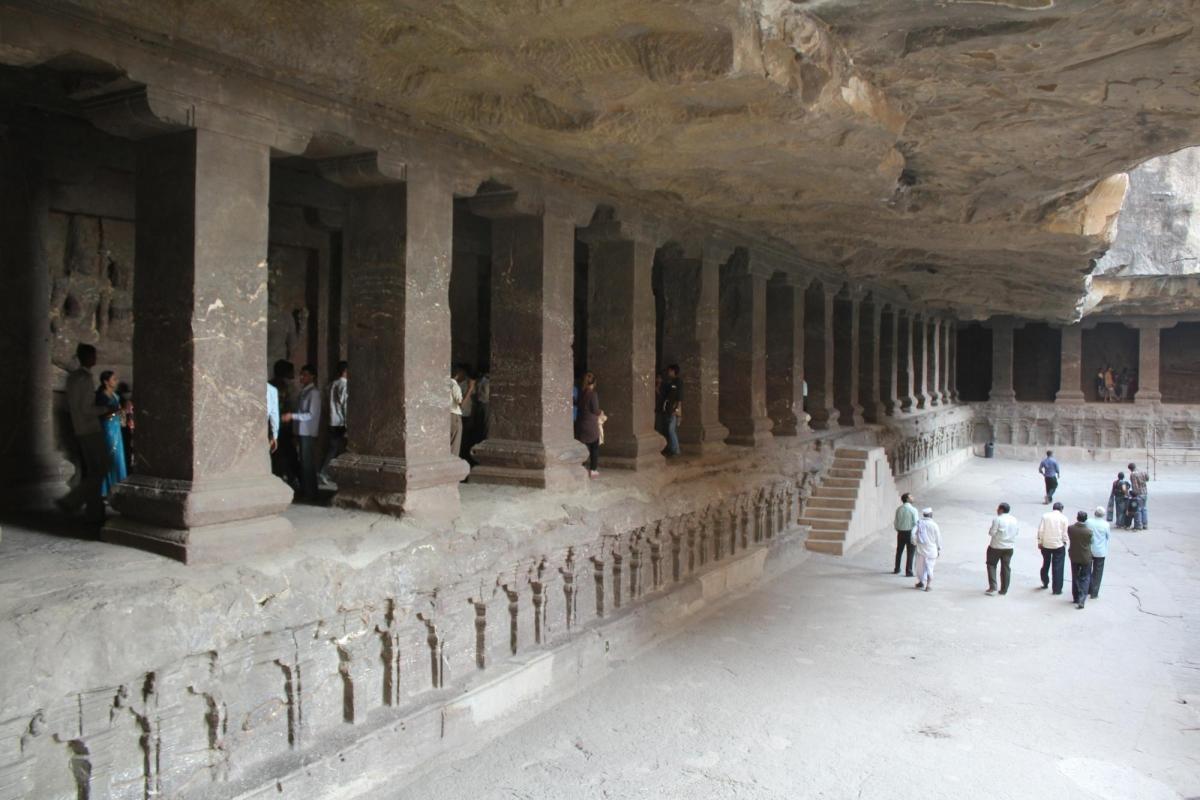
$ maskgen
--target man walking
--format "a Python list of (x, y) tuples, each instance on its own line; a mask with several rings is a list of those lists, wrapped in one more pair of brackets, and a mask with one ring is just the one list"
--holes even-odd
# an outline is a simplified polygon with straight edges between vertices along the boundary
[(302, 388), (292, 418), (295, 425), (295, 434), (298, 438), (300, 449), (300, 464), (301, 494), (304, 499), (311, 502), (317, 500), (317, 442), (320, 428), (321, 412), (321, 402), (320, 393), (315, 384), (317, 376), (314, 366), (306, 364), (300, 369), (299, 380)]
[(1008, 503), (1000, 503), (997, 509), (997, 515), (993, 520), (989, 530), (990, 540), (986, 555), (986, 561), (988, 584), (987, 595), (994, 596), (997, 591), (996, 568), (1000, 564), (1000, 574), (999, 595), (1006, 595), (1011, 582), (1011, 561), (1015, 540), (1019, 533), (1019, 522), (1010, 514), (1011, 509)]
[(1058, 485), (1058, 481), (1060, 473), (1060, 467), (1058, 463), (1053, 457), (1053, 452), (1047, 449), (1046, 456), (1041, 462), (1038, 469), (1044, 478), (1045, 490), (1044, 504), (1049, 504), (1053, 502), (1053, 497)]
[(1087, 524), (1088, 516), (1087, 511), (1078, 511), (1077, 522), (1068, 528), (1069, 542), (1069, 555), (1072, 566), (1072, 595), (1077, 609), (1083, 610), (1089, 593), (1093, 557), (1091, 547), (1093, 537), (1092, 530)]
[(345, 452), (347, 445), (347, 430), (346, 423), (348, 403), (348, 361), (339, 361), (337, 367), (339, 377), (329, 386), (329, 403), (330, 413), (327, 451), (318, 477), (322, 483), (329, 484), (328, 467), (335, 458)]
[(918, 580), (914, 588), (930, 591), (932, 576), (937, 559), (940, 555), (941, 547), (940, 528), (932, 518), (933, 513), (932, 508), (926, 508), (921, 511), (922, 518), (918, 522), (912, 533), (912, 541), (917, 553), (916, 562), (916, 573)]
[(69, 493), (58, 501), (58, 507), (73, 514), (86, 505), (86, 521), (97, 525), (105, 523), (105, 512), (102, 491), (102, 483), (109, 470), (109, 454), (100, 419), (111, 413), (107, 407), (98, 407), (95, 400), (97, 382), (91, 371), (96, 362), (96, 351), (93, 346), (81, 343), (77, 346), (76, 355), (79, 366), (69, 374), (66, 384), (66, 396), (72, 429), (82, 456), (82, 478)]
[(1063, 504), (1055, 501), (1051, 511), (1042, 516), (1038, 530), (1038, 547), (1042, 557), (1042, 565), (1040, 573), (1042, 590), (1051, 586), (1051, 570), (1053, 579), (1053, 595), (1061, 595), (1063, 588), (1069, 521), (1063, 512)]
[(1146, 471), (1138, 471), (1134, 463), (1129, 463), (1127, 467), (1129, 472), (1129, 479), (1131, 486), (1131, 496), (1137, 499), (1136, 510), (1133, 515), (1131, 526), (1133, 530), (1148, 530), (1148, 484), (1150, 477)]
[(896, 510), (894, 517), (894, 525), (896, 532), (896, 540), (895, 563), (893, 574), (899, 574), (902, 555), (905, 555), (905, 577), (913, 577), (914, 547), (912, 541), (912, 533), (918, 522), (918, 513), (910, 495), (906, 493), (901, 495), (901, 504)]
[(1110, 527), (1105, 519), (1105, 511), (1104, 507), (1099, 506), (1094, 510), (1092, 518), (1086, 523), (1092, 532), (1091, 550), (1092, 558), (1092, 566), (1089, 595), (1093, 600), (1098, 597), (1106, 560), (1110, 535)]
[(663, 416), (665, 435), (667, 442), (666, 456), (673, 457), (680, 455), (680, 449), (677, 432), (681, 411), (681, 391), (678, 365), (674, 364), (667, 367), (665, 379), (662, 389), (662, 402), (660, 410)]

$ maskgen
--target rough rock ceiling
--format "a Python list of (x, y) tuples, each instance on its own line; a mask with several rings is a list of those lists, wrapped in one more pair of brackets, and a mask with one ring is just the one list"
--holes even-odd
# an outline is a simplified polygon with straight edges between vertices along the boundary
[(712, 219), (755, 238), (784, 244), (804, 258), (841, 267), (852, 276), (900, 288), (919, 301), (979, 314), (986, 310), (1061, 318), (1073, 315), (1092, 259), (1102, 252), (1126, 186), (1122, 178), (1097, 183), (1146, 159), (1200, 142), (1200, 4), (1195, 0), (621, 0), (327, 0), (298, 4), (289, 0), (82, 0), (74, 4), (107, 18), (210, 49), (345, 98), (388, 107), (524, 161), (574, 174), (615, 193), (686, 208), (687, 216)]

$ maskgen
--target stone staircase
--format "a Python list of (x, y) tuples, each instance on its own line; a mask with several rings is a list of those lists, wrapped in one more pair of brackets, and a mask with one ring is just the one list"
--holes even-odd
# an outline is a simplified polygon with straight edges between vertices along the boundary
[(817, 552), (840, 556), (845, 548), (858, 498), (860, 485), (868, 463), (868, 453), (865, 449), (837, 448), (833, 464), (822, 482), (811, 495), (799, 523), (810, 526), (810, 532), (806, 541), (807, 549)]

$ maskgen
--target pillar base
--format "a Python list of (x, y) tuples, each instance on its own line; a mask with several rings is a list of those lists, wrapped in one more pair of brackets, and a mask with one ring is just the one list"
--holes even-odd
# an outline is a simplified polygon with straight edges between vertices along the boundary
[(234, 562), (248, 556), (282, 551), (291, 545), (294, 535), (291, 523), (281, 516), (274, 515), (182, 529), (167, 527), (122, 516), (111, 517), (101, 534), (103, 541), (132, 547), (148, 551), (192, 565)]
[(989, 395), (989, 402), (1016, 402), (1015, 391), (997, 391), (993, 390)]
[(452, 519), (460, 513), (458, 483), (469, 474), (469, 463), (449, 454), (441, 460), (415, 461), (397, 457), (344, 453), (333, 461), (330, 467), (338, 488), (333, 503), (339, 507), (393, 515), (415, 514), (442, 519)]
[(837, 409), (833, 408), (827, 409), (815, 409), (816, 413), (810, 412), (812, 417), (810, 423), (810, 427), (814, 430), (829, 430), (837, 426), (840, 413)]
[(1139, 389), (1136, 393), (1134, 399), (1135, 404), (1149, 405), (1160, 404), (1162, 400), (1162, 395), (1160, 391), (1149, 392)]
[(885, 415), (884, 407), (882, 403), (878, 402), (866, 403), (862, 408), (861, 415), (866, 422), (874, 423), (878, 423)]
[(18, 458), (9, 458), (0, 463), (0, 505), (7, 509), (33, 510), (38, 511), (51, 509), (55, 500), (61, 497), (68, 491), (67, 478), (74, 470), (74, 466), (56, 454)]
[(854, 406), (849, 415), (839, 412), (838, 423), (841, 427), (846, 428), (860, 427), (865, 424), (865, 420), (862, 407), (858, 406)]
[(607, 439), (600, 449), (600, 465), (607, 468), (635, 470), (645, 470), (663, 466), (665, 462), (662, 452), (666, 446), (666, 439), (655, 431), (622, 440)]
[(689, 427), (685, 424), (677, 430), (681, 452), (690, 455), (700, 455), (718, 452), (725, 448), (725, 441), (729, 435), (729, 430), (717, 421)]
[(785, 415), (771, 418), (772, 424), (771, 433), (777, 437), (796, 436), (808, 431), (807, 420), (807, 415), (802, 413), (798, 416), (790, 412)]
[(123, 517), (150, 525), (183, 530), (239, 521), (271, 517), (282, 513), (292, 501), (292, 490), (282, 481), (270, 474), (255, 476), (233, 476), (197, 481), (174, 480), (135, 474), (115, 487), (110, 503)]
[(558, 490), (581, 488), (587, 475), (583, 465), (587, 457), (587, 448), (575, 440), (553, 444), (508, 440), (488, 439), (472, 448), (472, 455), (479, 463), (470, 473), (472, 482), (522, 486)]
[(761, 447), (773, 441), (772, 430), (772, 421), (767, 417), (755, 417), (750, 419), (730, 420), (728, 424), (729, 434), (725, 440), (726, 444), (734, 446)]
[(1078, 390), (1072, 392), (1068, 391), (1060, 391), (1055, 394), (1055, 403), (1073, 404), (1085, 402), (1085, 397), (1082, 391)]

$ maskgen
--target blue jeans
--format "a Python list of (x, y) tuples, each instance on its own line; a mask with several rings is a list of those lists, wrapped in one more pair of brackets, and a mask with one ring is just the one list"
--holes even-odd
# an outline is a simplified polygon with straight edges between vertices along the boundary
[(1117, 527), (1122, 527), (1125, 514), (1126, 498), (1110, 494), (1108, 502), (1107, 513), (1107, 522), (1115, 522)]
[(674, 414), (669, 414), (666, 426), (666, 436), (668, 444), (668, 452), (672, 455), (679, 455), (680, 449), (677, 432), (679, 417)]
[(1148, 502), (1148, 497), (1144, 495), (1139, 498), (1139, 507), (1133, 519), (1132, 523), (1135, 528), (1139, 527), (1143, 529), (1148, 528), (1148, 512), (1147, 508)]

